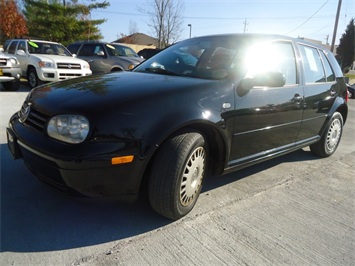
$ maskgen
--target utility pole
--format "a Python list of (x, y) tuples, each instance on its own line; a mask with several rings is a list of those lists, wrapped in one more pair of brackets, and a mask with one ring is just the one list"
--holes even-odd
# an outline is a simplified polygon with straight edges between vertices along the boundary
[(250, 24), (248, 22), (247, 24), (247, 19), (245, 19), (244, 23), (243, 21), (244, 27), (244, 34), (247, 30), (246, 27), (248, 27), (246, 26)]
[(188, 24), (189, 30), (190, 28), (189, 38), (191, 38), (192, 24)]
[(343, 0), (339, 0), (338, 5), (338, 6), (335, 22), (334, 28), (332, 41), (331, 48), (331, 52), (335, 53), (334, 52), (334, 49), (336, 36), (337, 32), (338, 24), (340, 12), (342, 1)]

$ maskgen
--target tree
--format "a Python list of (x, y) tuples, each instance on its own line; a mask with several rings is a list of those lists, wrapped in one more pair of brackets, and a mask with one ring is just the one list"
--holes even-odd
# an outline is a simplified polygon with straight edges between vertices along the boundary
[(110, 4), (107, 2), (97, 3), (92, 0), (92, 3), (88, 5), (78, 4), (77, 1), (54, 0), (50, 1), (36, 0), (24, 0), (24, 13), (26, 17), (30, 36), (63, 43), (66, 44), (79, 40), (97, 40), (102, 38), (98, 25), (102, 24), (106, 21), (105, 19), (93, 20), (91, 18), (91, 10), (101, 8), (106, 8)]
[(352, 18), (346, 28), (345, 33), (342, 34), (339, 45), (337, 49), (337, 55), (340, 60), (341, 65), (343, 69), (350, 66), (355, 60), (355, 23), (354, 18)]
[(3, 43), (4, 39), (11, 38), (19, 37), (23, 35), (28, 34), (28, 30), (24, 16), (19, 11), (15, 0), (0, 0), (0, 43)]
[(163, 48), (172, 43), (176, 42), (180, 36), (182, 31), (182, 27), (181, 26), (183, 22), (182, 14), (184, 7), (184, 3), (180, 0), (175, 1), (173, 0), (147, 0), (147, 8), (137, 8), (142, 13), (148, 14), (151, 21), (148, 25), (152, 30), (158, 40), (158, 48)]

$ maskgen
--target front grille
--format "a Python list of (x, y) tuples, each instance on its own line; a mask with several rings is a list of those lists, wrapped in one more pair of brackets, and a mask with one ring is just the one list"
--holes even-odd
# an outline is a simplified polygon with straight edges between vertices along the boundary
[(3, 58), (0, 58), (0, 66), (6, 66), (7, 64), (7, 59)]
[(45, 127), (47, 121), (49, 117), (35, 109), (30, 105), (29, 105), (25, 102), (21, 108), (20, 113), (20, 121), (25, 124), (41, 131), (43, 131)]
[(83, 75), (79, 73), (60, 73), (59, 76), (60, 79), (64, 79), (68, 77), (79, 77)]
[(63, 63), (57, 63), (57, 68), (60, 69), (71, 69), (76, 70), (81, 69), (81, 65), (79, 64)]

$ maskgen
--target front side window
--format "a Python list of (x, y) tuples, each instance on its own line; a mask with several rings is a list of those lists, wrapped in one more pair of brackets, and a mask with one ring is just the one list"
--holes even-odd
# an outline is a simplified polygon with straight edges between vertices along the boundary
[(326, 78), (321, 58), (317, 48), (307, 46), (303, 45), (299, 45), (303, 63), (305, 78), (305, 83), (317, 83), (326, 82)]
[(246, 55), (246, 63), (248, 71), (245, 77), (251, 78), (264, 73), (277, 73), (282, 74), (285, 81), (285, 85), (294, 85), (298, 84), (296, 61), (294, 50), (291, 42), (283, 41), (278, 42), (271, 42), (261, 43), (257, 44), (249, 49)]
[(91, 56), (89, 57), (98, 56), (105, 56), (105, 52), (103, 46), (100, 44), (83, 44), (82, 48), (80, 50), (78, 55), (81, 56)]

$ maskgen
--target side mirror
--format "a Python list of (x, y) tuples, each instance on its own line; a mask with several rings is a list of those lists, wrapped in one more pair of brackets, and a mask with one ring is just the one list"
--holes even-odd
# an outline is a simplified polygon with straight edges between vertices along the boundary
[(285, 78), (283, 74), (278, 72), (274, 72), (270, 71), (271, 72), (256, 73), (253, 77), (249, 78), (245, 78), (240, 81), (238, 88), (238, 94), (241, 96), (245, 95), (254, 87), (282, 87), (284, 86), (286, 82)]
[(77, 58), (77, 55), (76, 54), (72, 54), (73, 59), (74, 58)]
[(20, 49), (21, 50), (17, 50), (16, 54), (21, 56), (25, 56), (26, 54), (24, 50)]
[(1, 46), (0, 51), (0, 52), (4, 52), (4, 50)]
[(103, 51), (99, 51), (97, 54), (97, 56), (99, 56), (104, 57), (105, 55)]

